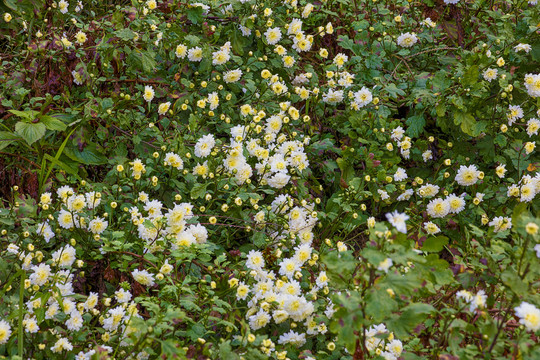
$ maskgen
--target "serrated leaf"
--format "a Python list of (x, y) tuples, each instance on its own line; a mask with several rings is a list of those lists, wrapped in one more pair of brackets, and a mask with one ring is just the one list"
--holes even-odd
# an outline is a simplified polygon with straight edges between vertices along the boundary
[(402, 313), (400, 316), (396, 315), (393, 316), (394, 318), (388, 321), (387, 325), (390, 330), (395, 332), (396, 336), (399, 338), (406, 338), (408, 334), (432, 312), (436, 311), (434, 307), (431, 305), (423, 303), (412, 303), (404, 308)]
[(398, 95), (401, 96), (405, 95), (405, 92), (401, 89), (400, 89), (393, 83), (391, 83), (384, 88), (388, 93), (391, 97), (395, 99), (398, 98)]
[(125, 41), (129, 41), (133, 40), (135, 36), (134, 32), (129, 29), (125, 28), (115, 32), (115, 35), (119, 37), (121, 39)]
[(437, 252), (441, 251), (444, 247), (444, 246), (448, 244), (449, 240), (446, 236), (438, 236), (436, 237), (428, 237), (424, 242), (422, 248), (423, 251), (430, 252)]
[(156, 60), (155, 59), (155, 54), (152, 52), (143, 52), (142, 54), (142, 58), (141, 58), (143, 70), (146, 72), (152, 72), (154, 71), (157, 64)]
[(464, 87), (469, 86), (474, 84), (477, 83), (479, 74), (479, 66), (477, 65), (473, 65), (468, 68), (465, 72), (462, 77), (462, 83)]
[(49, 130), (63, 131), (68, 127), (63, 122), (51, 116), (45, 115), (41, 115), (43, 116), (39, 116), (40, 122), (44, 124)]
[(30, 110), (25, 111), (13, 110), (9, 110), (9, 112), (19, 117), (27, 120), (30, 121), (34, 120), (39, 113), (38, 111)]
[(472, 136), (476, 136), (474, 134), (476, 129), (475, 128), (476, 121), (475, 119), (471, 114), (460, 111), (458, 111), (454, 113), (454, 121), (455, 125), (460, 125), (462, 131), (467, 134)]
[(244, 54), (244, 50), (243, 49), (245, 45), (245, 41), (243, 36), (241, 35), (239, 31), (235, 29), (232, 34), (232, 45), (234, 52), (240, 56)]
[(411, 117), (410, 117), (406, 120), (406, 124), (408, 125), (407, 131), (406, 129), (408, 135), (412, 137), (418, 137), (422, 132), (426, 123), (425, 119), (424, 119), (423, 115), (416, 115)]
[(82, 164), (99, 165), (107, 163), (107, 158), (98, 150), (96, 144), (90, 144), (81, 151), (75, 148), (65, 148), (64, 153), (70, 158)]
[(265, 238), (265, 233), (260, 231), (258, 231), (254, 233), (252, 238), (253, 242), (254, 245), (260, 248), (266, 245), (266, 240), (265, 242), (266, 236)]
[(15, 132), (19, 135), (30, 145), (40, 139), (45, 135), (46, 131), (46, 126), (41, 123), (33, 123), (17, 122), (15, 126)]
[(194, 186), (191, 190), (190, 194), (192, 199), (196, 199), (202, 197), (206, 192), (206, 184), (196, 183)]
[(203, 19), (203, 8), (199, 6), (194, 6), (187, 11), (187, 17), (193, 24), (197, 24), (202, 23)]

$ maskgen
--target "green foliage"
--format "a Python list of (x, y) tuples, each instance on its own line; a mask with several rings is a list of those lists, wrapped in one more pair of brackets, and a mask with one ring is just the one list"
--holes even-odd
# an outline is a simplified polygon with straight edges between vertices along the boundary
[(275, 359), (538, 359), (540, 348), (536, 340), (540, 326), (540, 241), (538, 132), (540, 128), (539, 9), (532, 1), (487, 2), (331, 1), (206, 1), (195, 4), (177, 1), (59, 2), (2, 0), (0, 4), (0, 195), (0, 356), (8, 358), (80, 358), (142, 359), (146, 358)]

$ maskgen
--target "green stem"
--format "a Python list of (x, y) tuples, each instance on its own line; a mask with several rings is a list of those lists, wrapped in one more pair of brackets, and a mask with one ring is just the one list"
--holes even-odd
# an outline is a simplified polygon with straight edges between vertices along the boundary
[(23, 359), (24, 341), (23, 325), (24, 303), (24, 299), (25, 281), (26, 273), (23, 269), (21, 275), (21, 280), (19, 296), (19, 308), (18, 331), (18, 355)]

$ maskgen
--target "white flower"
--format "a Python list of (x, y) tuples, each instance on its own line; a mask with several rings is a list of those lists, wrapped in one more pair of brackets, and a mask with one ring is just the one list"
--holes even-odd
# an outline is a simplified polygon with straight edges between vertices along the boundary
[(379, 189), (377, 191), (380, 196), (382, 201), (389, 199), (389, 195), (388, 195), (387, 191)]
[(520, 43), (514, 47), (515, 52), (525, 51), (523, 52), (528, 53), (532, 49), (531, 45), (522, 43)]
[(422, 153), (422, 157), (424, 162), (426, 162), (432, 159), (433, 158), (432, 153), (432, 151), (430, 150), (426, 150), (426, 151)]
[(295, 346), (296, 347), (300, 347), (304, 345), (306, 341), (306, 335), (297, 333), (292, 330), (288, 331), (290, 332), (281, 335), (277, 342), (280, 344), (291, 344)]
[(461, 165), (456, 175), (455, 179), (458, 184), (464, 186), (469, 186), (474, 185), (478, 181), (479, 177), (479, 172), (476, 165), (472, 165), (468, 166)]
[(123, 289), (119, 289), (119, 290), (115, 292), (115, 296), (119, 304), (120, 303), (127, 303), (131, 300), (132, 296), (130, 292)]
[(335, 65), (336, 65), (338, 69), (344, 66), (344, 65), (348, 60), (348, 56), (342, 53), (338, 53), (335, 57), (333, 61)]
[(536, 252), (537, 257), (540, 258), (540, 244), (536, 244), (538, 245), (535, 245), (534, 249)]
[(494, 226), (494, 232), (498, 232), (506, 230), (511, 228), (512, 227), (512, 223), (510, 218), (506, 217), (498, 216), (500, 217), (494, 217), (492, 221), (487, 224), (490, 226)]
[(11, 329), (11, 327), (7, 321), (3, 320), (1, 320), (0, 323), (0, 345), (3, 344), (7, 343), (7, 342), (9, 339), (12, 332)]
[(257, 313), (249, 317), (249, 324), (252, 330), (257, 330), (267, 325), (270, 320), (270, 315), (262, 309), (260, 309)]
[(484, 308), (486, 303), (487, 297), (487, 296), (484, 291), (485, 290), (480, 290), (472, 299), (470, 303), (470, 308), (468, 309), (472, 312), (473, 312), (478, 308)]
[(414, 45), (418, 42), (418, 38), (415, 33), (411, 33), (407, 32), (408, 33), (401, 34), (397, 39), (397, 44), (400, 46), (408, 48), (413, 46)]
[(149, 85), (146, 85), (144, 91), (143, 97), (145, 101), (150, 102), (153, 100), (155, 93), (153, 87)]
[(397, 231), (404, 233), (407, 233), (406, 221), (409, 219), (409, 216), (403, 213), (399, 213), (397, 210), (392, 213), (388, 213), (387, 212), (386, 217), (391, 224), (395, 227)]
[(393, 264), (393, 262), (391, 258), (386, 258), (386, 259), (380, 262), (377, 268), (377, 270), (383, 271), (386, 273), (387, 273), (389, 269)]
[(281, 32), (279, 28), (277, 27), (273, 28), (269, 28), (264, 34), (268, 43), (268, 44), (273, 45), (277, 44), (281, 38)]
[(199, 62), (201, 61), (203, 56), (202, 49), (199, 47), (195, 47), (188, 50), (188, 59), (193, 62)]
[(245, 265), (250, 269), (255, 270), (259, 270), (263, 268), (265, 264), (265, 262), (261, 252), (255, 250), (251, 250), (247, 255), (247, 259)]
[(409, 200), (414, 193), (415, 192), (411, 189), (407, 189), (407, 190), (402, 193), (402, 194), (398, 196), (396, 200), (399, 201), (405, 201)]
[(509, 108), (509, 113), (507, 114), (508, 122), (510, 126), (517, 120), (523, 118), (524, 114), (524, 113), (522, 109), (519, 105), (510, 105)]
[(398, 126), (398, 127), (392, 130), (391, 138), (395, 141), (398, 141), (402, 139), (405, 132), (403, 128), (400, 126)]
[(395, 357), (399, 357), (401, 354), (403, 350), (403, 345), (401, 341), (397, 339), (395, 339), (390, 342), (390, 343), (387, 344), (385, 349), (388, 351), (390, 351)]
[(51, 350), (55, 353), (59, 353), (65, 350), (67, 351), (71, 351), (73, 348), (72, 344), (65, 338), (60, 338), (51, 348)]
[(331, 104), (336, 104), (342, 101), (343, 101), (344, 95), (344, 94), (343, 90), (335, 90), (329, 89), (327, 93), (323, 94), (323, 101), (328, 103)]
[(527, 133), (529, 136), (530, 137), (533, 135), (538, 135), (538, 131), (540, 128), (540, 120), (539, 120), (535, 118), (531, 118), (527, 123)]
[(428, 234), (432, 235), (436, 234), (440, 232), (440, 228), (437, 225), (430, 221), (424, 224), (424, 228)]
[(81, 315), (78, 311), (75, 310), (70, 313), (70, 317), (65, 323), (67, 328), (72, 331), (77, 331), (81, 329), (83, 325), (83, 319)]
[(31, 283), (32, 284), (40, 286), (44, 285), (48, 280), (51, 274), (51, 269), (49, 265), (42, 263), (37, 266), (32, 266), (32, 270), (35, 271), (30, 275), (29, 279)]
[(450, 211), (450, 206), (447, 200), (444, 200), (440, 198), (438, 198), (430, 201), (427, 206), (427, 211), (430, 216), (436, 218), (441, 218), (447, 216)]
[(187, 46), (183, 44), (178, 44), (180, 45), (177, 45), (175, 52), (176, 57), (184, 59), (186, 57), (187, 53)]
[(237, 81), (241, 78), (242, 74), (242, 71), (239, 69), (235, 69), (237, 70), (231, 70), (226, 72), (223, 76), (223, 80), (227, 83), (233, 83)]
[(536, 331), (540, 329), (540, 310), (532, 304), (526, 302), (522, 302), (519, 306), (514, 309), (516, 314), (520, 319), (520, 323), (524, 325), (528, 331)]
[(58, 7), (60, 11), (62, 14), (66, 14), (68, 12), (68, 8), (69, 4), (67, 1), (63, 0), (62, 0), (58, 2)]
[(496, 69), (489, 68), (485, 70), (484, 71), (482, 74), (484, 79), (490, 82), (495, 79), (497, 78), (498, 70)]
[(90, 231), (94, 234), (100, 234), (107, 229), (108, 225), (108, 221), (106, 221), (102, 218), (98, 217), (94, 219), (88, 224), (88, 226)]
[(60, 267), (69, 267), (75, 262), (76, 258), (76, 249), (69, 245), (66, 245), (66, 246), (56, 251), (52, 254), (52, 258), (55, 264), (56, 264)]
[(211, 134), (207, 134), (209, 135), (205, 135), (198, 140), (195, 146), (194, 152), (197, 157), (205, 158), (206, 157), (210, 154), (216, 143), (213, 135)]
[[(457, 196), (453, 194), (450, 194), (446, 199), (450, 207), (450, 213), (452, 213), (457, 214), (465, 209), (465, 201), (462, 196)], [(478, 196), (479, 192), (477, 195)]]
[(300, 269), (300, 265), (298, 262), (295, 258), (291, 258), (287, 259), (284, 259), (280, 264), (280, 268), (279, 273), (290, 278), (293, 277), (294, 273)]
[(361, 89), (353, 94), (353, 101), (350, 105), (354, 108), (356, 107), (361, 108), (367, 105), (372, 102), (373, 97), (371, 92), (365, 87), (362, 87)]
[(146, 270), (140, 270), (136, 269), (131, 273), (134, 279), (134, 280), (143, 285), (147, 286), (151, 286), (155, 285), (153, 275), (151, 274)]
[(84, 81), (82, 75), (78, 72), (74, 70), (72, 71), (73, 81), (76, 85), (82, 85)]
[(239, 23), (239, 28), (242, 33), (243, 36), (247, 36), (246, 37), (251, 35), (251, 29), (248, 28), (240, 24)]
[(169, 109), (171, 104), (170, 102), (164, 102), (166, 103), (161, 103), (158, 108), (158, 114), (161, 115), (165, 115)]
[(230, 56), (229, 51), (224, 50), (220, 50), (215, 52), (212, 54), (212, 64), (215, 65), (220, 65), (225, 64), (228, 60), (229, 62)]

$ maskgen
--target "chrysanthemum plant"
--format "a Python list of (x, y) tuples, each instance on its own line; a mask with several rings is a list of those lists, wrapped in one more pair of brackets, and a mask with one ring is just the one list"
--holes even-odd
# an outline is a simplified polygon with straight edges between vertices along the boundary
[(536, 1), (514, 1), (489, 7), (484, 2), (446, 1), (437, 2), (322, 1), (207, 1), (203, 3), (135, 1), (113, 6), (62, 0), (58, 2), (2, 2), (2, 64), (0, 147), (8, 164), (24, 170), (34, 183), (13, 185), (0, 212), (0, 355), (34, 358), (132, 358), (293, 359), (537, 358), (540, 350), (535, 337), (540, 327), (537, 196), (540, 190), (535, 143), (540, 127), (537, 25), (540, 21)]

